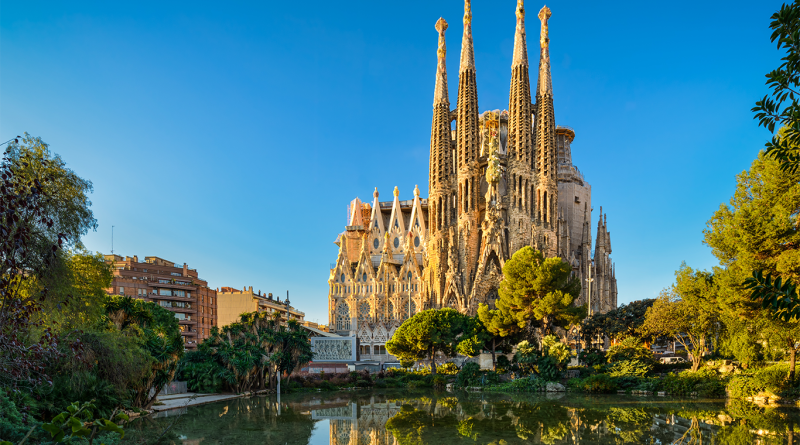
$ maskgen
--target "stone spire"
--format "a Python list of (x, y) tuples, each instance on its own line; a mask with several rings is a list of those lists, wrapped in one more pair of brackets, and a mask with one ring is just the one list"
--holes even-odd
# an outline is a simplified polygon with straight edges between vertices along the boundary
[[(470, 0), (465, 0), (464, 29), (462, 41), (461, 60), (459, 74), (459, 83), (457, 107), (457, 136), (458, 158), (458, 168), (468, 166), (477, 161), (479, 146), (479, 116), (473, 43), (471, 28), (472, 17), (471, 12)], [(459, 182), (463, 182), (462, 187), (466, 187), (465, 182), (467, 178), (459, 178)]]
[(430, 146), (430, 173), (429, 180), (430, 200), (432, 204), (431, 232), (435, 232), (446, 225), (450, 202), (449, 197), (451, 186), (452, 160), (451, 145), (450, 109), (447, 88), (447, 80), (445, 62), (446, 53), (445, 40), (445, 31), (448, 26), (446, 21), (441, 18), (436, 22), (435, 28), (439, 34), (437, 55), (438, 59), (437, 67)]
[(441, 18), (436, 23), (435, 28), (439, 34), (437, 54), (437, 65), (436, 80), (434, 98), (434, 106), (441, 104), (449, 104), (447, 84), (446, 61), (445, 63), (446, 55), (445, 32), (448, 27), (447, 22)]
[(526, 36), (524, 24), (524, 18), (525, 14), (523, 0), (518, 0), (516, 15), (517, 19), (512, 66), (512, 77), (510, 90), (509, 109), (508, 147), (511, 159), (523, 162), (529, 166), (531, 164), (529, 156), (532, 145), (531, 122), (531, 98), (529, 72), (526, 43)]
[(552, 11), (545, 5), (538, 14), (541, 21), (540, 48), (540, 59), (538, 80), (536, 94), (535, 156), (535, 162), (537, 174), (538, 192), (549, 198), (541, 200), (537, 215), (545, 225), (552, 226), (555, 206), (558, 201), (558, 192), (556, 180), (557, 169), (556, 162), (556, 130), (550, 69), (549, 50), (548, 23)]

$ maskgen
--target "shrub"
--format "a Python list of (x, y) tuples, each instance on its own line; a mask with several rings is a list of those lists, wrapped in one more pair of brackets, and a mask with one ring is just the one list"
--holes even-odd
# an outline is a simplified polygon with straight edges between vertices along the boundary
[(477, 363), (471, 362), (465, 364), (457, 375), (456, 380), (456, 386), (461, 387), (477, 386), (480, 382), (480, 367)]
[(608, 369), (610, 376), (615, 377), (632, 376), (639, 377), (643, 377), (649, 373), (653, 368), (652, 364), (638, 359), (634, 359), (632, 360), (624, 360), (613, 363)]
[(437, 374), (452, 375), (456, 375), (459, 371), (458, 367), (453, 363), (452, 362), (448, 362), (438, 367), (437, 368)]
[(385, 380), (381, 379), (379, 379), (374, 382), (374, 387), (377, 388), (381, 388), (379, 389), (385, 388), (388, 386)]
[(588, 367), (593, 367), (597, 365), (602, 365), (606, 364), (606, 355), (604, 351), (597, 349), (591, 348), (593, 349), (585, 349), (580, 352), (579, 356), (579, 360), (583, 363)]
[(508, 372), (511, 368), (511, 362), (505, 355), (501, 355), (496, 358), (496, 371), (502, 373)]
[(447, 383), (447, 380), (445, 376), (441, 375), (435, 375), (432, 380), (433, 384), (433, 387), (437, 389), (443, 389)]
[(512, 380), (509, 382), (489, 387), (486, 390), (493, 391), (526, 392), (539, 392), (544, 390), (547, 383), (535, 376), (530, 376)]
[(543, 351), (543, 355), (553, 357), (560, 366), (568, 361), (572, 354), (572, 352), (569, 346), (559, 341), (557, 337), (553, 335), (549, 335), (544, 337), (542, 341)]
[(606, 354), (607, 363), (613, 363), (623, 361), (636, 360), (648, 364), (652, 367), (656, 363), (652, 351), (648, 348), (644, 347), (642, 343), (638, 338), (632, 337), (628, 337), (619, 343), (610, 347)]
[(324, 380), (320, 382), (319, 388), (324, 391), (333, 391), (338, 389), (336, 385), (329, 380)]
[(689, 371), (685, 371), (678, 374), (670, 373), (663, 379), (660, 390), (668, 392), (674, 395), (689, 395), (694, 392), (701, 396), (714, 397), (725, 395), (725, 380), (720, 378), (716, 371), (710, 368), (703, 368), (695, 372)]
[(8, 440), (14, 443), (19, 442), (26, 434), (31, 427), (37, 423), (26, 414), (20, 413), (14, 402), (9, 399), (1, 389), (0, 392), (0, 440)]
[(775, 394), (783, 394), (788, 392), (795, 393), (794, 389), (788, 380), (788, 366), (785, 364), (779, 364), (760, 369), (754, 372), (733, 376), (727, 386), (730, 396), (734, 398), (745, 398), (757, 395), (759, 393), (763, 392)]
[(539, 359), (537, 363), (537, 371), (539, 378), (545, 381), (558, 381), (561, 377), (561, 372), (559, 368), (559, 363), (556, 357), (550, 356), (546, 356)]
[(610, 393), (616, 391), (618, 387), (616, 380), (606, 374), (595, 374), (583, 379), (571, 379), (568, 383), (569, 386), (586, 392), (599, 393)]

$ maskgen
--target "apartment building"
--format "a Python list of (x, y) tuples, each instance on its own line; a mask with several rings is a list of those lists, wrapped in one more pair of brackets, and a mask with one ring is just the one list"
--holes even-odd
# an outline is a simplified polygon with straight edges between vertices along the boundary
[(230, 287), (223, 287), (216, 291), (218, 312), (217, 325), (222, 327), (238, 321), (242, 313), (261, 312), (278, 313), (284, 322), (291, 319), (297, 320), (300, 324), (305, 325), (305, 314), (291, 306), (288, 297), (283, 301), (278, 297), (273, 297), (272, 293), (253, 292), (253, 287), (249, 286), (240, 290)]
[(139, 261), (138, 256), (124, 257), (117, 255), (105, 255), (106, 262), (113, 265), (113, 281), (107, 292), (113, 295), (123, 295), (154, 302), (174, 313), (179, 322), (186, 349), (194, 349), (203, 340), (209, 337), (211, 328), (217, 325), (217, 292), (213, 289), (209, 288), (206, 281), (199, 278), (197, 270), (188, 268), (187, 263), (179, 264), (154, 256), (145, 257), (143, 262)]

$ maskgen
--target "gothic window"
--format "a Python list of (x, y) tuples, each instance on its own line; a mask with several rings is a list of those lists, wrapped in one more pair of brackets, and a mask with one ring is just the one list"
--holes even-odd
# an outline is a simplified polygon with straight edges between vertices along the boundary
[(408, 272), (407, 277), (408, 280), (411, 280), (412, 278), (412, 273), (410, 272)]
[(397, 228), (399, 228), (398, 220), (396, 218), (394, 222), (394, 227)]
[(395, 248), (398, 248), (400, 243), (398, 237), (395, 237), (393, 244)]
[(374, 249), (378, 249), (379, 247), (379, 241), (376, 237), (373, 242)]
[(412, 300), (410, 307), (410, 315), (414, 316), (413, 315), (417, 313), (416, 303), (413, 301)]
[(358, 314), (358, 320), (361, 321), (368, 321), (370, 317), (370, 307), (368, 303), (364, 302), (363, 302), (359, 305)]
[(406, 320), (408, 317), (408, 303), (406, 302), (407, 303), (401, 304), (398, 308), (398, 318), (401, 320)]
[(395, 320), (394, 307), (393, 303), (389, 301), (388, 306), (388, 320), (393, 321)]
[(453, 296), (451, 296), (448, 300), (446, 306), (447, 307), (455, 309), (457, 309), (457, 302), (455, 297)]
[(349, 308), (348, 304), (342, 301), (339, 304), (337, 308), (336, 324), (337, 330), (349, 330), (351, 325), (350, 324), (350, 317)]
[(342, 283), (343, 282), (345, 281), (345, 275), (343, 274), (341, 274), (340, 278)]
[(362, 277), (362, 281), (366, 282), (367, 280), (367, 274), (365, 273), (363, 273)]
[(414, 243), (415, 247), (419, 247), (420, 243), (420, 239), (419, 236), (416, 236), (414, 240)]
[(419, 226), (419, 219), (417, 218), (415, 222), (415, 224), (418, 228)]

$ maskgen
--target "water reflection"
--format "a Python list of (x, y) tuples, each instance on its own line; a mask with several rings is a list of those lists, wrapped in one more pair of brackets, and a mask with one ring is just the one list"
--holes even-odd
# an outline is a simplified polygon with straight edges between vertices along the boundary
[(615, 396), (591, 397), (575, 394), (547, 396), (472, 394), (465, 393), (443, 394), (382, 391), (283, 396), (280, 405), (275, 399), (263, 398), (242, 399), (189, 408), (185, 415), (143, 420), (131, 427), (128, 439), (135, 443), (144, 438), (151, 444), (170, 423), (175, 422), (158, 443), (173, 444), (248, 444), (415, 445), (477, 444), (508, 445), (533, 443), (552, 444), (800, 444), (800, 437), (795, 439), (794, 426), (800, 419), (796, 409), (764, 409), (741, 401), (727, 404), (723, 401), (681, 400), (649, 397)]

